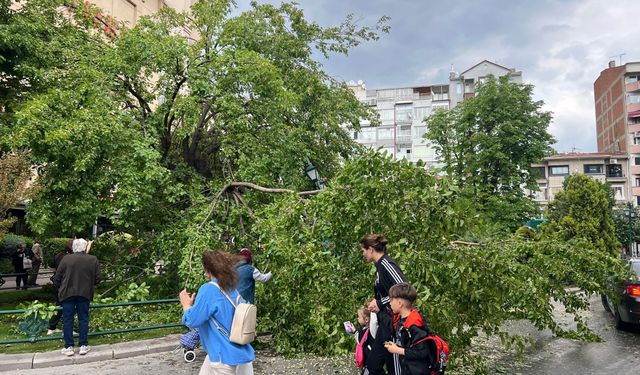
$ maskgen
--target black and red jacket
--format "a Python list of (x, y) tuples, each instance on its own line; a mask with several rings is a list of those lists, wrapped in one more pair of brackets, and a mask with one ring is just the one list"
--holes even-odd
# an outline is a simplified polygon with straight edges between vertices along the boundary
[(432, 358), (433, 354), (427, 342), (428, 341), (429, 331), (426, 323), (416, 309), (412, 311), (406, 319), (402, 319), (399, 314), (395, 314), (393, 323), (395, 335), (394, 342), (405, 350), (405, 355), (400, 357), (400, 364), (402, 371), (402, 375), (430, 375), (432, 370), (431, 364), (435, 363), (435, 359)]

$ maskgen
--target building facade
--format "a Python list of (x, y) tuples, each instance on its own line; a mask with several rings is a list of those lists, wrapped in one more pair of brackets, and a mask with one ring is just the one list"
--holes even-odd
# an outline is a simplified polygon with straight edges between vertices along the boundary
[(154, 14), (164, 7), (170, 7), (179, 12), (186, 11), (197, 0), (109, 0), (90, 0), (90, 2), (104, 10), (108, 14), (127, 24), (129, 26), (135, 25), (140, 17)]
[(633, 62), (620, 66), (616, 66), (614, 61), (610, 61), (608, 68), (602, 71), (594, 83), (594, 93), (598, 152), (609, 153), (624, 153), (628, 155), (628, 165), (629, 173), (628, 180), (631, 192), (629, 200), (636, 204), (640, 204), (640, 62)]
[(525, 190), (535, 201), (543, 207), (553, 200), (558, 192), (563, 190), (563, 182), (568, 175), (579, 173), (584, 174), (603, 183), (609, 183), (613, 191), (616, 203), (624, 203), (633, 200), (632, 189), (629, 179), (629, 160), (627, 154), (623, 153), (568, 153), (559, 154), (544, 158), (540, 163), (531, 165), (531, 172), (535, 175), (539, 189), (535, 191)]
[(449, 82), (407, 87), (376, 89), (367, 89), (362, 81), (349, 84), (358, 99), (362, 102), (374, 108), (379, 113), (381, 124), (377, 127), (372, 127), (368, 121), (363, 121), (361, 131), (353, 134), (354, 140), (361, 144), (390, 154), (399, 159), (406, 159), (413, 162), (421, 160), (428, 166), (438, 165), (438, 158), (433, 147), (422, 137), (426, 132), (426, 126), (423, 120), (436, 110), (441, 108), (446, 109), (452, 108), (465, 99), (474, 96), (476, 84), (483, 82), (489, 74), (498, 77), (507, 75), (515, 82), (522, 83), (522, 73), (485, 60), (460, 73), (451, 70), (449, 77)]

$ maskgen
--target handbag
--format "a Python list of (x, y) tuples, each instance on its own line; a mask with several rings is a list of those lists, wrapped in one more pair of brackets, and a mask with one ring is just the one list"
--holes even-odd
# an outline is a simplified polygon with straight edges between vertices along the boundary
[(32, 260), (26, 257), (23, 257), (23, 268), (26, 269), (31, 269), (32, 267)]

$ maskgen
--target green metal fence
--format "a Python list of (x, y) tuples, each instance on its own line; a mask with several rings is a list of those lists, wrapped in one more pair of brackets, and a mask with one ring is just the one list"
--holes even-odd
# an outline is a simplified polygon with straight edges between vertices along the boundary
[[(129, 328), (109, 330), (96, 332), (90, 332), (88, 336), (98, 336), (149, 330), (167, 328), (180, 327), (184, 325), (181, 323), (169, 323), (167, 324), (153, 325)], [(126, 302), (105, 304), (91, 304), (89, 309), (119, 307), (141, 305), (151, 305), (167, 303), (178, 303), (179, 299), (174, 298), (172, 299), (165, 299), (145, 301)], [(0, 340), (0, 345), (9, 344), (56, 340), (60, 340), (64, 337), (60, 335), (40, 337), (38, 332), (33, 332), (30, 338), (4, 340)], [(16, 309), (14, 310), (0, 310), (0, 315), (5, 315), (22, 314), (31, 310), (28, 309)], [(62, 306), (57, 306), (55, 310), (61, 310)]]

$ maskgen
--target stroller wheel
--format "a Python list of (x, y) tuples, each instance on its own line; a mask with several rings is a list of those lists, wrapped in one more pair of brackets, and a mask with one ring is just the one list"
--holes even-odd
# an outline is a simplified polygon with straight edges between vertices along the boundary
[(185, 350), (184, 353), (184, 360), (189, 363), (194, 361), (196, 359), (196, 355), (194, 351), (192, 350)]

